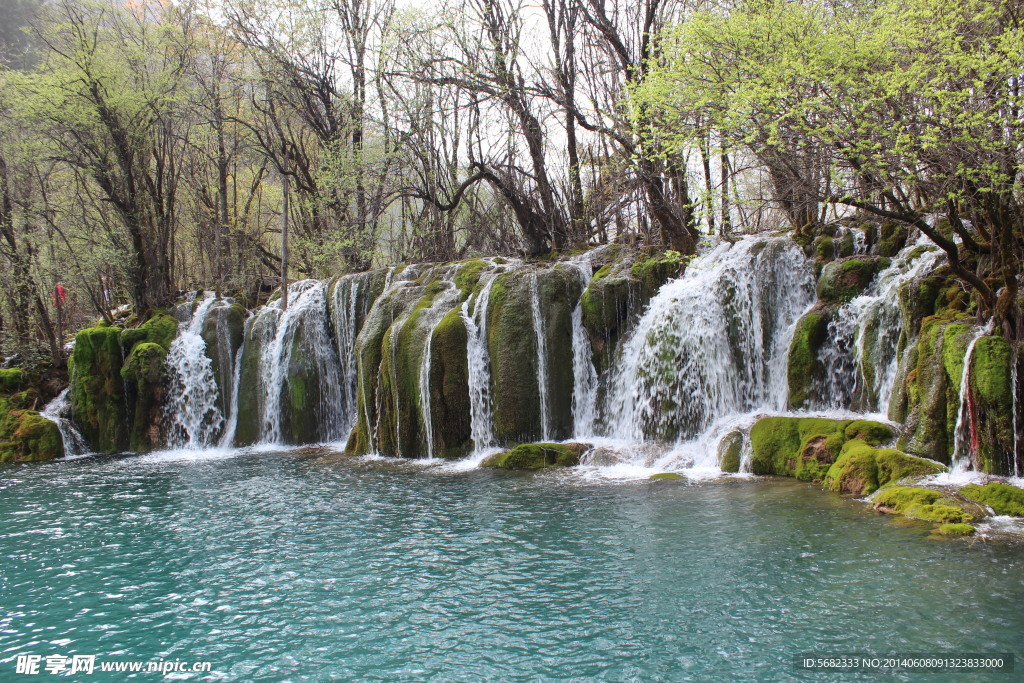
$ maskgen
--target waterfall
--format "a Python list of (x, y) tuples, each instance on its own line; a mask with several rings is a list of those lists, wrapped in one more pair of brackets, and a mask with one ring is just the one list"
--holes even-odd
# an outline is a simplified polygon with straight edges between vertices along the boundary
[(201, 334), (209, 311), (217, 300), (214, 292), (207, 292), (193, 313), (187, 325), (172, 342), (166, 360), (169, 391), (164, 413), (167, 426), (167, 442), (170, 447), (195, 450), (211, 446), (219, 435), (224, 422), (223, 415), (218, 404), (219, 392), (213, 370), (213, 364), (207, 353), (206, 343)]
[(431, 409), (430, 382), (431, 364), (432, 338), (437, 325), (440, 321), (440, 318), (429, 330), (426, 335), (421, 362), (419, 377), (420, 400), (423, 423), (424, 439), (426, 443), (428, 460), (434, 458), (434, 448), (433, 429)]
[(532, 273), (530, 278), (531, 310), (536, 352), (537, 368), (537, 379), (542, 441), (548, 441), (550, 437), (550, 414), (548, 390), (547, 345), (545, 328), (542, 316), (537, 273)]
[(1019, 397), (1019, 392), (1018, 377), (1020, 360), (1019, 355), (1020, 343), (1013, 344), (1013, 350), (1011, 372), (1011, 400), (1013, 417), (1012, 421), (1013, 437), (1013, 478), (1020, 478), (1021, 474), (1020, 469), (1020, 428), (1018, 423), (1019, 407), (1018, 403)]
[(955, 477), (971, 471), (977, 471), (977, 447), (978, 443), (976, 407), (972, 398), (970, 385), (971, 365), (975, 345), (980, 338), (992, 332), (993, 324), (991, 320), (986, 326), (976, 328), (965, 352), (959, 390), (959, 404), (954, 432), (954, 449), (950, 471), (950, 476)]
[(572, 311), (571, 318), (572, 330), (573, 374), (574, 382), (572, 398), (572, 409), (574, 438), (580, 439), (594, 434), (597, 403), (598, 375), (592, 359), (592, 350), (589, 336), (583, 324), (582, 315), (582, 292), (585, 291), (592, 276), (592, 268), (585, 254), (582, 259), (570, 261), (577, 270), (581, 280), (581, 297)]
[(259, 363), (263, 387), (261, 441), (268, 444), (281, 443), (284, 437), (282, 429), (282, 397), (291, 382), (289, 375), (293, 373), (292, 364), (311, 364), (310, 373), (316, 375), (319, 403), (314, 409), (317, 414), (318, 436), (325, 441), (341, 440), (345, 418), (341, 413), (342, 408), (340, 367), (328, 329), (325, 284), (315, 280), (305, 280), (289, 285), (289, 308), (281, 311), (281, 299), (276, 300), (261, 310), (253, 324), (262, 334)]
[[(334, 334), (338, 357), (340, 362), (341, 383), (340, 387), (341, 401), (340, 411), (344, 420), (340, 431), (345, 434), (349, 433), (356, 422), (356, 395), (358, 380), (356, 341), (359, 329), (359, 319), (366, 314), (365, 305), (362, 311), (359, 304), (366, 274), (343, 276), (336, 283), (333, 290)], [(364, 300), (368, 301), (368, 296), (363, 296)]]
[(467, 330), (467, 359), (471, 422), (471, 435), (474, 445), (474, 452), (479, 454), (492, 446), (494, 442), (491, 391), (490, 357), (487, 346), (487, 314), (491, 289), (497, 277), (497, 273), (490, 273), (487, 280), (477, 296), (468, 298), (461, 306), (461, 316)]
[(898, 343), (904, 331), (899, 308), (899, 289), (907, 283), (932, 271), (944, 256), (922, 235), (916, 242), (906, 247), (875, 278), (865, 292), (838, 309), (828, 327), (828, 338), (819, 351), (818, 357), (824, 367), (824, 378), (817, 392), (816, 408), (848, 409), (853, 408), (871, 412), (887, 412), (891, 399), (899, 362)]
[[(233, 365), (231, 384), (231, 399), (229, 405), (229, 413), (219, 445), (223, 448), (230, 448), (233, 444), (237, 426), (238, 418), (239, 400), (242, 358), (245, 351), (245, 335), (243, 335), (243, 341), (236, 353)], [(246, 323), (246, 329), (252, 320), (251, 316)]]
[(45, 406), (40, 415), (56, 424), (60, 432), (66, 457), (87, 453), (89, 449), (85, 437), (77, 430), (71, 417), (71, 405), (69, 397), (70, 388), (69, 386)]
[(635, 442), (649, 438), (671, 441), (696, 436), (719, 417), (758, 409), (783, 410), (787, 399), (786, 358), (795, 322), (814, 300), (815, 284), (812, 271), (799, 247), (786, 238), (747, 237), (732, 245), (724, 242), (691, 262), (682, 277), (664, 285), (653, 299), (628, 340), (622, 345), (609, 390), (611, 395), (606, 407), (610, 436)]

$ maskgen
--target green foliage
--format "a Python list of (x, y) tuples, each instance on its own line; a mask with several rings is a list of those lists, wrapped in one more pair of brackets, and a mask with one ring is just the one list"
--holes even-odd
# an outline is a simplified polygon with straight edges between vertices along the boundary
[(481, 467), (515, 470), (532, 470), (556, 467), (571, 467), (579, 464), (581, 454), (587, 449), (581, 444), (538, 443), (520, 445), (510, 450), (490, 456), (481, 463)]
[(982, 486), (971, 484), (963, 487), (960, 492), (965, 498), (988, 506), (997, 514), (1024, 517), (1024, 489), (997, 482), (991, 482)]

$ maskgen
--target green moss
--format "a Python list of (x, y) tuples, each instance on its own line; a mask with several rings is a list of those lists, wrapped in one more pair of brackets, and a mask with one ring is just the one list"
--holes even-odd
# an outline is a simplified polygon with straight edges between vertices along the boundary
[(739, 472), (742, 458), (742, 449), (744, 438), (742, 433), (737, 431), (729, 434), (722, 438), (718, 445), (718, 459), (720, 469), (724, 472), (735, 473)]
[(129, 445), (128, 422), (124, 382), (121, 375), (122, 353), (120, 339), (121, 329), (116, 327), (94, 327), (81, 330), (77, 336), (72, 358), (74, 368), (71, 384), (71, 397), (73, 418), (94, 450), (100, 452), (119, 452), (127, 449)]
[(975, 527), (969, 524), (959, 523), (949, 523), (940, 525), (934, 532), (943, 536), (957, 537), (973, 535), (976, 531)]
[(864, 420), (857, 420), (851, 422), (845, 426), (844, 431), (845, 438), (849, 440), (858, 439), (875, 446), (891, 442), (895, 436), (895, 433), (891, 427), (885, 424), (877, 422)]
[(991, 482), (983, 486), (973, 484), (965, 486), (960, 490), (960, 494), (969, 500), (988, 506), (997, 514), (1024, 517), (1024, 489), (997, 482)]
[(468, 334), (458, 305), (444, 316), (434, 329), (431, 345), (431, 361), (430, 390), (435, 456), (443, 458), (461, 458), (472, 450), (467, 352)]
[(478, 284), (481, 272), (486, 268), (487, 263), (481, 260), (472, 260), (461, 265), (455, 277), (455, 283), (464, 296), (468, 296)]
[(25, 405), (28, 397), (23, 395), (16, 397), (0, 397), (0, 462), (21, 462), (46, 460), (63, 457), (64, 453), (61, 435), (56, 424), (40, 415), (37, 411), (18, 407)]
[(880, 485), (878, 471), (878, 466), (875, 456), (875, 449), (862, 442), (853, 441), (844, 445), (839, 457), (829, 469), (824, 478), (825, 487), (838, 493), (857, 495), (867, 495), (878, 489)]
[(828, 236), (819, 236), (814, 243), (814, 251), (817, 257), (824, 261), (829, 261), (833, 259), (835, 254), (835, 247), (832, 237)]
[(538, 444), (522, 444), (510, 450), (490, 456), (481, 463), (482, 467), (496, 468), (514, 470), (531, 470), (555, 467), (567, 467), (579, 464), (580, 457), (585, 448), (580, 444), (536, 443)]
[(879, 491), (873, 499), (875, 509), (887, 512), (901, 514), (912, 518), (943, 523), (962, 523), (972, 521), (974, 517), (955, 500), (944, 496), (940, 492), (921, 488), (901, 486), (892, 486)]
[(789, 390), (789, 405), (791, 409), (799, 409), (805, 406), (810, 397), (810, 392), (815, 380), (821, 373), (821, 364), (818, 359), (818, 352), (827, 335), (827, 317), (819, 312), (811, 312), (801, 318), (797, 323), (788, 354), (787, 375)]
[(159, 383), (163, 379), (165, 372), (165, 363), (168, 351), (158, 343), (142, 342), (134, 346), (120, 371), (122, 379), (145, 383)]
[(21, 391), (27, 382), (26, 373), (20, 368), (12, 368), (8, 369), (0, 369), (0, 393), (8, 394)]
[(976, 415), (975, 429), (979, 442), (978, 457), (980, 470), (993, 474), (1010, 475), (1014, 470), (1014, 410), (1012, 365), (1013, 361), (1013, 351), (1010, 342), (1000, 335), (980, 337), (974, 347), (970, 377), (970, 388)]
[(125, 353), (129, 353), (136, 344), (146, 342), (161, 345), (165, 350), (169, 348), (177, 333), (178, 323), (176, 319), (169, 315), (163, 314), (152, 317), (139, 327), (132, 329), (126, 329), (122, 331), (120, 341)]
[(674, 277), (678, 277), (684, 265), (685, 261), (679, 252), (669, 250), (661, 254), (636, 262), (631, 266), (630, 271), (634, 277), (639, 281), (642, 289), (649, 298), (668, 280)]
[(884, 222), (879, 227), (879, 247), (878, 252), (881, 256), (888, 257), (894, 257), (905, 247), (908, 233), (908, 229), (906, 225), (893, 222)]
[(650, 476), (649, 479), (652, 480), (680, 480), (686, 478), (677, 473), (669, 472), (659, 473)]
[(827, 264), (823, 269), (818, 286), (819, 299), (828, 303), (846, 303), (864, 291), (874, 278), (877, 273), (888, 265), (888, 259), (873, 257), (857, 257), (844, 259)]
[(883, 486), (907, 477), (937, 474), (946, 469), (935, 462), (909, 455), (893, 449), (876, 449), (875, 456), (877, 467), (879, 485)]

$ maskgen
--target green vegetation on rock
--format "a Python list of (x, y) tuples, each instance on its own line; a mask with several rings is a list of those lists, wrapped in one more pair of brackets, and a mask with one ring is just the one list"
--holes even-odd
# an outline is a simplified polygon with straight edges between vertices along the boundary
[[(35, 391), (31, 389), (12, 394), (0, 394), (0, 462), (19, 462), (47, 460), (64, 456), (63, 444), (59, 430), (55, 423), (43, 417), (31, 407), (38, 401)], [(13, 384), (14, 373), (8, 369), (7, 376)]]
[(998, 482), (991, 482), (983, 486), (973, 484), (965, 486), (960, 490), (960, 494), (969, 500), (988, 506), (998, 515), (1009, 515), (1019, 517), (1024, 517), (1024, 489)]
[(789, 390), (789, 408), (796, 410), (804, 407), (809, 399), (812, 385), (821, 372), (821, 364), (818, 358), (818, 352), (827, 335), (828, 319), (821, 311), (812, 311), (798, 320), (788, 354), (787, 375)]
[(571, 467), (579, 464), (581, 455), (589, 449), (589, 445), (585, 444), (537, 443), (533, 444), (522, 444), (510, 450), (495, 454), (486, 458), (481, 464), (482, 467), (516, 470), (531, 470), (555, 467)]
[(975, 532), (975, 527), (969, 524), (959, 523), (949, 523), (940, 525), (934, 532), (943, 536), (957, 537), (973, 535)]
[(818, 295), (823, 302), (832, 303), (845, 303), (862, 293), (870, 284), (878, 272), (889, 265), (888, 259), (879, 257), (857, 256), (829, 263), (823, 268), (818, 287)]
[(974, 520), (975, 516), (966, 510), (960, 502), (937, 491), (921, 488), (902, 486), (893, 486), (880, 490), (873, 499), (875, 509), (880, 511), (901, 514), (911, 518), (942, 523), (966, 523)]

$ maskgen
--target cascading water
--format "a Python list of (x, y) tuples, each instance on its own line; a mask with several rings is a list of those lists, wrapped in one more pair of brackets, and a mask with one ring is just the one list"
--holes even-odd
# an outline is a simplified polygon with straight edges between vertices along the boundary
[(64, 389), (60, 394), (46, 405), (39, 415), (56, 423), (61, 435), (65, 456), (73, 456), (87, 453), (89, 449), (88, 444), (84, 436), (77, 430), (71, 417), (71, 405), (69, 397), (70, 387)]
[[(592, 349), (589, 336), (583, 324), (581, 299), (573, 309), (571, 318), (572, 330), (573, 371), (574, 384), (572, 399), (572, 412), (575, 438), (584, 438), (594, 434), (597, 411), (597, 394), (599, 378), (592, 359)], [(590, 267), (589, 263), (578, 268), (584, 290), (592, 276)]]
[(340, 366), (341, 381), (340, 390), (341, 405), (339, 411), (345, 420), (340, 432), (347, 434), (354, 425), (356, 416), (358, 376), (356, 345), (360, 319), (366, 315), (369, 297), (366, 291), (369, 287), (368, 274), (346, 275), (338, 280), (333, 289), (334, 334)]
[(541, 423), (541, 440), (547, 442), (550, 438), (550, 412), (548, 394), (548, 361), (546, 333), (541, 310), (538, 277), (536, 273), (532, 273), (530, 278), (531, 310), (532, 323), (535, 340), (539, 410)]
[(964, 356), (964, 363), (959, 390), (959, 404), (954, 433), (954, 450), (951, 461), (950, 476), (954, 478), (972, 471), (977, 471), (977, 421), (976, 408), (971, 393), (970, 380), (972, 372), (971, 366), (975, 347), (979, 339), (991, 333), (994, 324), (990, 321), (986, 326), (975, 329)]
[(259, 362), (263, 394), (261, 403), (262, 409), (261, 442), (269, 444), (281, 443), (284, 436), (282, 430), (282, 397), (289, 386), (293, 360), (297, 363), (309, 364), (316, 377), (320, 403), (315, 407), (320, 440), (329, 442), (343, 439), (342, 427), (346, 420), (342, 413), (340, 365), (329, 333), (325, 284), (312, 279), (289, 284), (289, 308), (281, 311), (281, 299), (276, 300), (261, 310), (252, 324), (262, 337)]
[(494, 439), (491, 394), (491, 382), (490, 359), (487, 343), (487, 314), (491, 289), (497, 277), (497, 271), (481, 277), (486, 280), (478, 295), (468, 298), (461, 306), (461, 316), (467, 330), (467, 359), (471, 422), (471, 436), (474, 446), (474, 452), (479, 455), (494, 445)]
[(923, 236), (899, 253), (885, 269), (881, 271), (865, 292), (840, 308), (829, 323), (827, 340), (819, 351), (818, 357), (824, 367), (824, 376), (812, 405), (819, 409), (858, 409), (868, 412), (886, 412), (890, 404), (899, 361), (897, 347), (903, 328), (899, 307), (899, 290), (904, 284), (932, 271), (943, 257), (927, 238)]
[(629, 340), (621, 346), (617, 369), (611, 379), (610, 396), (605, 412), (611, 437), (633, 441), (655, 439), (672, 441), (694, 437), (719, 417), (758, 409), (781, 410), (786, 406), (786, 357), (794, 323), (814, 299), (815, 283), (811, 269), (799, 247), (786, 238), (749, 237), (732, 244), (723, 243), (691, 262), (682, 277), (665, 285), (652, 300)]
[(213, 292), (206, 292), (203, 298), (191, 315), (186, 326), (173, 341), (168, 352), (166, 363), (169, 391), (164, 413), (167, 426), (167, 442), (170, 447), (196, 450), (211, 446), (220, 434), (225, 421), (219, 406), (219, 392), (213, 370), (213, 364), (207, 353), (207, 345), (201, 334), (209, 311), (218, 300)]

